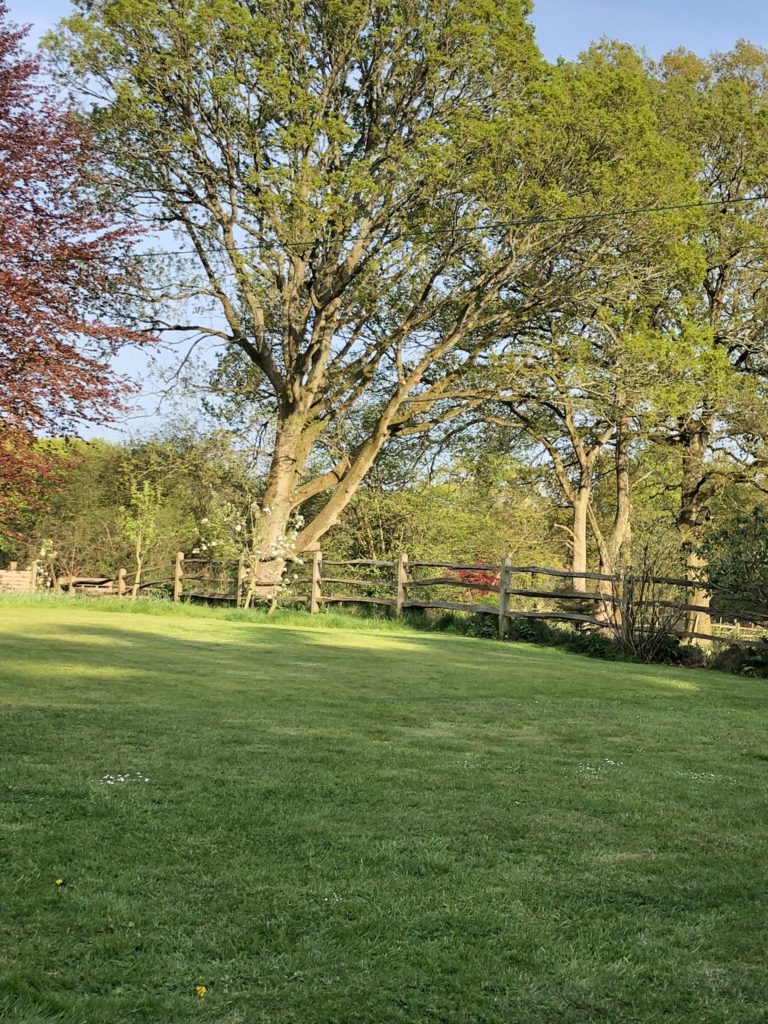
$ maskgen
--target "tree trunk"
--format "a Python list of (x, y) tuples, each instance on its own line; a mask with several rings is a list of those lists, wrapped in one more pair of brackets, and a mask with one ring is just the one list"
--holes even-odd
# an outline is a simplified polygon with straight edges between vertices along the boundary
[[(578, 488), (573, 505), (572, 532), (572, 556), (571, 571), (575, 573), (582, 573), (587, 571), (587, 535), (589, 504), (591, 496), (591, 489), (587, 483), (581, 482)], [(575, 577), (573, 581), (573, 589), (579, 591), (585, 591), (587, 581), (583, 578)]]
[[(686, 568), (686, 580), (700, 580), (707, 563), (697, 551), (698, 540), (707, 512), (706, 502), (709, 494), (705, 457), (709, 434), (708, 425), (705, 418), (687, 422), (684, 434), (683, 468), (681, 486), (681, 502), (677, 522)], [(685, 630), (695, 632), (710, 632), (711, 620), (708, 612), (687, 612)], [(703, 589), (688, 590), (687, 602), (708, 608), (710, 603), (709, 593)]]
[(382, 428), (364, 443), (357, 452), (349, 468), (332, 492), (327, 502), (310, 523), (306, 525), (297, 538), (300, 549), (310, 549), (316, 546), (322, 538), (337, 522), (341, 514), (354, 497), (362, 481), (373, 465), (384, 443), (386, 436), (386, 430)]
[(265, 505), (252, 537), (244, 605), (248, 607), (255, 600), (274, 600), (286, 568), (286, 554), (291, 553), (287, 551), (287, 535), (289, 527), (290, 508), (286, 509), (282, 504), (276, 507)]
[(292, 513), (295, 506), (294, 495), (303, 472), (311, 445), (311, 434), (302, 418), (293, 414), (279, 423), (259, 517), (253, 528), (246, 595), (246, 607), (253, 600), (273, 600), (286, 567), (286, 556), (293, 554), (289, 537)]
[(133, 585), (131, 589), (131, 600), (135, 601), (138, 596), (142, 577), (144, 556), (143, 547), (143, 540), (140, 536), (136, 543), (135, 552), (135, 556), (136, 570)]
[(615, 495), (616, 507), (608, 547), (608, 563), (602, 570), (608, 574), (617, 571), (622, 554), (631, 542), (631, 513), (629, 455), (629, 439), (630, 429), (628, 417), (623, 416), (618, 420), (615, 444)]
[[(394, 399), (388, 417), (382, 416), (378, 428), (360, 447), (351, 458), (347, 458), (331, 471), (304, 485), (301, 478), (320, 429), (300, 413), (291, 415), (278, 424), (278, 430), (258, 521), (253, 531), (246, 601), (263, 599), (274, 600), (285, 569), (287, 556), (316, 547), (353, 498), (366, 474), (371, 468), (388, 434), (388, 422), (398, 407)], [(299, 530), (295, 538), (289, 537), (292, 526), (291, 519), (296, 509), (308, 495), (321, 493), (325, 488), (329, 493), (325, 504), (311, 520)]]

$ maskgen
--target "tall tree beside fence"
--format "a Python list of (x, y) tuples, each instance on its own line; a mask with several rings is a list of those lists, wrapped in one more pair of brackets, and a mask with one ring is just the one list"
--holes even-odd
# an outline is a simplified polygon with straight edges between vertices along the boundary
[[(691, 171), (693, 164), (685, 146), (661, 130), (657, 114), (659, 87), (638, 53), (625, 45), (604, 43), (591, 47), (577, 62), (561, 64), (553, 74), (553, 85), (563, 102), (549, 105), (544, 116), (548, 130), (556, 140), (567, 140), (574, 130), (589, 147), (595, 170), (590, 184), (596, 204), (611, 216), (582, 228), (585, 246), (602, 250), (589, 286), (570, 297), (555, 316), (544, 317), (508, 339), (503, 355), (488, 364), (485, 373), (491, 397), (482, 410), (490, 422), (526, 434), (551, 466), (554, 486), (568, 509), (567, 531), (574, 573), (586, 572), (592, 548), (597, 548), (604, 571), (612, 571), (630, 537), (630, 451), (645, 439), (652, 425), (681, 407), (672, 386), (690, 374), (691, 349), (686, 349), (687, 360), (673, 357), (681, 339), (664, 332), (665, 310), (673, 296), (685, 295), (706, 264), (694, 237), (701, 211), (685, 207), (701, 198)], [(607, 530), (595, 515), (593, 496), (610, 456), (614, 464), (615, 514)], [(584, 250), (568, 256), (574, 261), (585, 257)]]
[[(677, 484), (679, 496), (677, 524), (691, 580), (705, 576), (701, 547), (717, 496), (735, 482), (755, 480), (766, 465), (768, 398), (765, 383), (768, 366), (764, 329), (768, 313), (768, 200), (768, 50), (740, 41), (732, 51), (703, 59), (679, 50), (667, 56), (657, 70), (665, 87), (660, 94), (660, 114), (666, 131), (685, 144), (698, 172), (696, 178), (702, 199), (712, 204), (701, 219), (695, 239), (703, 256), (699, 278), (685, 301), (670, 308), (669, 327), (690, 350), (688, 404), (679, 414), (668, 417), (667, 441), (678, 462)], [(707, 602), (705, 589), (696, 594), (698, 603)]]
[[(115, 189), (184, 239), (182, 248), (193, 253), (176, 297), (216, 305), (221, 327), (166, 307), (155, 319), (155, 327), (217, 337), (247, 370), (239, 391), (262, 410), (272, 435), (257, 550), (264, 557), (282, 543), (292, 512), (313, 497), (312, 511), (296, 542), (311, 548), (336, 522), (390, 438), (427, 431), (462, 414), (468, 374), (495, 344), (562, 303), (562, 293), (594, 286), (596, 266), (613, 244), (608, 228), (590, 231), (567, 217), (594, 210), (597, 182), (611, 162), (593, 160), (581, 109), (563, 102), (568, 80), (554, 81), (534, 45), (527, 0), (386, 2), (331, 2), (245, 6), (237, 1), (141, 4), (126, 1), (83, 3), (59, 34), (54, 48), (73, 80), (100, 96), (92, 125), (111, 147)], [(550, 132), (543, 107), (572, 111), (565, 131)], [(265, 561), (261, 573), (280, 572)]]

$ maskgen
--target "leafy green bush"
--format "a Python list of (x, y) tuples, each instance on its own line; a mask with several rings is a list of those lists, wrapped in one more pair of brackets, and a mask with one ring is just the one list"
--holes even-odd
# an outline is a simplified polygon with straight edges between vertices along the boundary
[(670, 659), (670, 663), (681, 667), (704, 668), (708, 666), (708, 661), (706, 653), (700, 647), (689, 643), (685, 644), (678, 641), (676, 649), (671, 654)]
[(598, 632), (579, 632), (573, 631), (565, 645), (568, 650), (594, 658), (612, 661), (631, 660), (622, 650), (618, 644), (606, 635)]
[(614, 661), (626, 659), (619, 645), (604, 633), (593, 631), (581, 631), (566, 627), (550, 625), (541, 620), (519, 618), (512, 620), (510, 625), (509, 640), (532, 643), (544, 646), (560, 647), (572, 652), (595, 658)]
[(499, 627), (497, 617), (489, 615), (475, 615), (468, 619), (464, 620), (466, 624), (464, 630), (464, 636), (491, 639), (498, 638)]
[(559, 646), (562, 642), (563, 630), (555, 628), (540, 620), (520, 618), (515, 618), (510, 621), (508, 637), (512, 641), (533, 643), (544, 645)]
[(731, 645), (714, 652), (708, 662), (710, 668), (736, 675), (760, 678), (768, 678), (768, 652), (755, 648), (744, 646)]
[(704, 547), (703, 552), (708, 562), (708, 574), (711, 585), (719, 592), (718, 597), (724, 607), (741, 608), (764, 614), (768, 611), (768, 510), (758, 507), (742, 513), (710, 534)]

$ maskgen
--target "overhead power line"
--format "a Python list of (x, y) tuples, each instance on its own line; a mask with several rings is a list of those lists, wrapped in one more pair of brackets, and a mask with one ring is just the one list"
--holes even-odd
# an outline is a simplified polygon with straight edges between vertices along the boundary
[[(549, 225), (617, 219), (648, 214), (660, 214), (706, 208), (718, 207), (724, 211), (733, 206), (768, 201), (768, 194), (728, 199), (706, 200), (656, 206), (649, 206), (599, 211), (582, 214), (532, 217), (506, 221), (501, 220), (479, 225), (449, 226), (435, 229), (434, 233), (439, 234), (488, 232), (500, 229), (530, 226)], [(205, 255), (224, 254), (230, 252), (252, 252), (262, 248), (274, 248), (278, 244), (284, 247), (309, 247), (322, 240), (317, 238), (311, 240), (289, 239), (279, 242), (267, 242), (205, 250)], [(175, 256), (199, 256), (199, 249), (184, 249), (129, 253), (107, 257), (114, 260), (137, 259), (158, 259)], [(376, 234), (349, 236), (348, 243), (376, 239)], [(91, 256), (84, 255), (75, 258), (79, 260), (98, 260), (106, 258), (95, 254)]]

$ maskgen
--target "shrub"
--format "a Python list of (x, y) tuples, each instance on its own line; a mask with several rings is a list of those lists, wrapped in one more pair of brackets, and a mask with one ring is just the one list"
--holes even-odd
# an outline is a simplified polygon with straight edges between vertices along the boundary
[(565, 631), (549, 625), (541, 620), (518, 618), (510, 620), (508, 638), (513, 641), (534, 643), (542, 645), (558, 646), (562, 644)]
[(740, 514), (709, 535), (703, 552), (708, 562), (708, 575), (711, 585), (720, 592), (720, 600), (726, 607), (743, 608), (757, 613), (768, 614), (768, 510), (758, 507)]
[(678, 641), (676, 649), (671, 652), (670, 663), (681, 667), (702, 668), (707, 667), (708, 661), (706, 653), (698, 646), (691, 644), (683, 644)]
[(659, 580), (663, 567), (659, 552), (654, 552), (647, 546), (641, 550), (635, 563), (612, 579), (612, 604), (606, 610), (606, 625), (616, 643), (628, 657), (648, 663), (666, 663), (673, 662), (681, 645), (675, 634), (681, 627), (683, 615), (675, 599), (674, 589)]
[(484, 638), (489, 639), (498, 638), (499, 633), (498, 618), (487, 614), (480, 614), (464, 620), (465, 624), (464, 635), (470, 637)]
[(768, 678), (768, 652), (747, 646), (735, 645), (730, 645), (713, 652), (708, 661), (708, 666), (717, 670), (737, 675), (761, 678)]
[(628, 660), (627, 653), (610, 637), (599, 631), (579, 632), (573, 631), (566, 645), (569, 650), (591, 657), (609, 661)]

